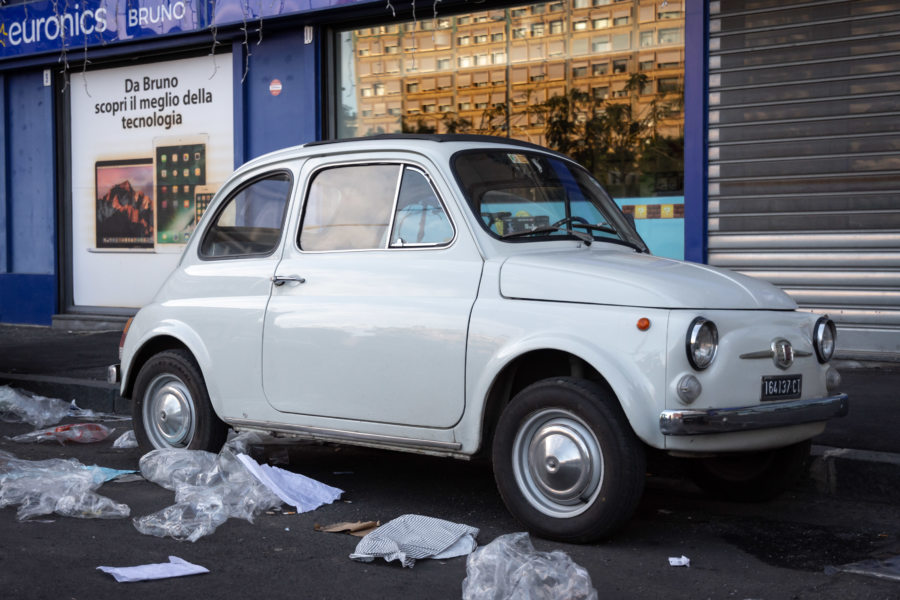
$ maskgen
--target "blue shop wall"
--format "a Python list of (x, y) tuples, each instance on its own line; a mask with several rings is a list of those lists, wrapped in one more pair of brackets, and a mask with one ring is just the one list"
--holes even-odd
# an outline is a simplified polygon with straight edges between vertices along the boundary
[[(320, 112), (318, 87), (320, 81), (317, 66), (318, 38), (308, 44), (304, 43), (303, 29), (299, 27), (289, 32), (268, 32), (259, 45), (250, 43), (249, 70), (244, 62), (243, 47), (236, 45), (234, 69), (236, 84), (242, 91), (243, 111), (236, 102), (235, 114), (243, 114), (244, 124), (241, 143), (237, 127), (235, 132), (236, 144), (235, 162), (240, 164), (265, 153), (287, 147), (318, 140), (320, 135), (319, 118)], [(246, 70), (246, 77), (240, 82)]]
[(57, 308), (56, 247), (56, 216), (53, 87), (44, 86), (42, 70), (0, 74), (0, 156), (0, 322), (42, 324), (49, 325)]

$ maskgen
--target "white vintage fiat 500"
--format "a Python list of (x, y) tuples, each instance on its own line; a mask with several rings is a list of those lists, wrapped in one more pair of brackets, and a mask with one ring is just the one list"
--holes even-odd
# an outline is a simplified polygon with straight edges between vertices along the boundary
[(533, 534), (577, 543), (607, 536), (628, 520), (642, 496), (648, 447), (691, 459), (691, 472), (700, 486), (725, 496), (747, 499), (771, 497), (786, 485), (809, 456), (809, 439), (822, 432), (828, 419), (846, 414), (848, 397), (836, 391), (841, 377), (828, 363), (835, 349), (835, 326), (829, 318), (799, 311), (790, 297), (767, 283), (716, 268), (651, 256), (629, 221), (589, 173), (564, 156), (534, 145), (490, 137), (419, 135), (313, 143), (268, 154), (241, 167), (219, 191), (185, 249), (181, 261), (152, 302), (133, 318), (110, 377), (133, 402), (136, 435), (142, 448), (219, 449), (229, 428), (463, 458), (482, 452), (491, 455), (497, 486), (508, 508)]

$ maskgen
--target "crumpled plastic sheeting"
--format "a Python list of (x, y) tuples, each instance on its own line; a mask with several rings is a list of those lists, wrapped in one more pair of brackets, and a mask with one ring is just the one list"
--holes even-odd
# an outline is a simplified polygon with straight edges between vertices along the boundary
[(896, 581), (900, 581), (900, 556), (895, 556), (885, 559), (869, 559), (854, 563), (847, 564), (835, 567), (831, 566), (825, 568), (825, 573), (831, 575), (840, 572), (869, 576)]
[(8, 386), (0, 386), (0, 420), (7, 422), (25, 422), (36, 428), (43, 428), (59, 423), (63, 418), (95, 419), (107, 421), (116, 421), (129, 420), (129, 416), (95, 412), (89, 409), (83, 409), (77, 406), (73, 399), (69, 404), (59, 399), (24, 393)]
[(31, 396), (25, 394), (8, 386), (0, 386), (0, 419), (6, 422), (26, 422), (37, 428), (43, 428), (57, 423), (70, 414), (70, 409), (73, 405), (60, 400), (37, 395)]
[(214, 532), (216, 528), (230, 518), (241, 518), (252, 522), (254, 517), (264, 511), (280, 507), (282, 500), (262, 484), (241, 464), (237, 457), (255, 437), (243, 434), (229, 440), (218, 455), (207, 452), (182, 449), (166, 449), (150, 451), (140, 459), (141, 474), (147, 479), (175, 492), (175, 504), (155, 513), (133, 519), (134, 525), (143, 534), (164, 537), (168, 536), (180, 541), (195, 541)]
[(398, 560), (403, 567), (413, 567), (416, 560), (427, 558), (450, 558), (467, 554), (474, 550), (479, 529), (469, 526), (427, 516), (408, 514), (392, 520), (362, 538), (350, 558), (362, 562), (369, 562), (379, 556), (387, 561)]
[(127, 505), (117, 503), (95, 492), (104, 482), (131, 472), (84, 465), (75, 459), (51, 459), (39, 461), (30, 461), (17, 458), (11, 453), (0, 451), (0, 508), (18, 505), (17, 517), (21, 520), (54, 513), (59, 515), (80, 518), (124, 518), (130, 515), (130, 509)]
[(56, 441), (62, 444), (68, 441), (79, 443), (93, 443), (101, 441), (107, 438), (113, 430), (99, 423), (77, 423), (45, 428), (10, 438), (13, 442), (24, 443), (36, 443)]
[(118, 437), (114, 442), (112, 448), (123, 449), (137, 448), (138, 444), (134, 430), (128, 430)]
[(535, 550), (527, 533), (521, 532), (500, 536), (486, 546), (479, 548), (467, 558), (467, 576), (463, 582), (463, 600), (555, 600), (559, 598), (570, 600), (598, 600), (597, 591), (593, 588), (590, 576), (585, 569), (572, 561), (568, 555), (561, 551), (543, 552)]

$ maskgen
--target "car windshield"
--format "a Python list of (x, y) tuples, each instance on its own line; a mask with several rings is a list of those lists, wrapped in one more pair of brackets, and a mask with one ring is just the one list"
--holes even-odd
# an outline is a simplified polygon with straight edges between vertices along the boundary
[(647, 251), (645, 244), (599, 183), (582, 168), (563, 158), (516, 148), (500, 150), (475, 150), (458, 153), (453, 160), (454, 172), (469, 205), (486, 230), (499, 239), (511, 241), (574, 238), (586, 241), (605, 241), (627, 245), (643, 252)]

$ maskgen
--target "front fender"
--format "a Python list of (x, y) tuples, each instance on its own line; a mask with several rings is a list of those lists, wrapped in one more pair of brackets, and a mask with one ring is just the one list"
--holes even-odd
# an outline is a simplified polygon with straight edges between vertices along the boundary
[[(592, 366), (608, 383), (638, 437), (650, 446), (661, 447), (664, 442), (658, 426), (659, 414), (665, 403), (666, 341), (668, 310), (515, 300), (497, 298), (477, 302), (471, 320), (467, 364), (467, 410), (460, 430), (460, 439), (465, 447), (480, 444), (480, 426), (483, 421), (490, 392), (500, 374), (521, 356), (537, 350), (557, 350), (576, 356)], [(652, 324), (647, 331), (639, 331), (636, 325), (639, 318), (649, 318)], [(474, 430), (477, 441), (469, 439)]]
[(136, 364), (136, 359), (142, 356), (145, 350), (163, 338), (171, 338), (187, 349), (195, 358), (203, 374), (211, 399), (219, 396), (214, 379), (207, 376), (212, 364), (209, 350), (199, 333), (185, 322), (171, 318), (158, 318), (159, 308), (154, 305), (149, 305), (139, 310), (130, 327), (123, 346), (121, 365), (121, 384), (120, 393), (124, 396), (128, 395), (141, 364), (150, 356), (144, 356), (142, 361)]

